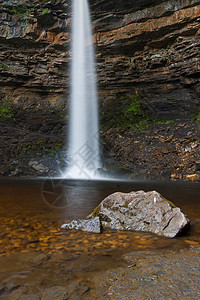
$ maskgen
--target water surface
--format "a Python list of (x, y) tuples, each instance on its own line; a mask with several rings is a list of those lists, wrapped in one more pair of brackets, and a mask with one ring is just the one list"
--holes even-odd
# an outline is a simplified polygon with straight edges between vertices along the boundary
[[(117, 191), (128, 192), (142, 189), (146, 191), (152, 190), (156, 190), (168, 199), (181, 208), (191, 221), (192, 226), (186, 238), (198, 242), (199, 240), (200, 204), (200, 184), (146, 181), (141, 182), (137, 181), (128, 182), (124, 181), (76, 181), (41, 179), (1, 179), (0, 184), (0, 217), (2, 245), (0, 252), (5, 255), (9, 251), (14, 252), (20, 250), (40, 249), (47, 251), (54, 251), (52, 240), (58, 238), (57, 247), (72, 248), (78, 251), (91, 252), (93, 248), (98, 250), (115, 248), (120, 249), (134, 248), (136, 250), (151, 248), (168, 247), (182, 247), (186, 244), (183, 242), (186, 237), (182, 237), (172, 240), (146, 233), (122, 232), (109, 231), (100, 235), (71, 231), (60, 231), (60, 225), (67, 220), (79, 218), (84, 218), (108, 195)], [(88, 240), (88, 244), (84, 248), (81, 240), (85, 238)], [(122, 241), (118, 240), (120, 234)], [(101, 245), (102, 239), (105, 245)], [(107, 238), (106, 234), (109, 234), (109, 239)], [(70, 235), (69, 242), (66, 241)]]

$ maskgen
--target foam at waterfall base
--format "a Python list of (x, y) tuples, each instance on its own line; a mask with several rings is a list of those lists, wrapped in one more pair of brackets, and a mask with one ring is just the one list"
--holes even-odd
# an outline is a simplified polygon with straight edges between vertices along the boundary
[(82, 169), (80, 173), (80, 168), (79, 170), (76, 166), (70, 168), (64, 172), (63, 172), (61, 177), (62, 179), (71, 180), (76, 180), (95, 181), (122, 181), (125, 179), (123, 178), (112, 176), (109, 174), (101, 174), (98, 170), (92, 171), (87, 169), (83, 170)]

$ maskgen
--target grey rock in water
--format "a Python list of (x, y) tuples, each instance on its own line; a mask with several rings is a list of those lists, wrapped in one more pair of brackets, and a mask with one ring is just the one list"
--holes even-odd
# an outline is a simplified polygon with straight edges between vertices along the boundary
[(150, 232), (160, 235), (172, 238), (176, 236), (185, 229), (190, 222), (188, 218), (182, 213), (180, 209), (164, 198), (162, 195), (155, 191), (143, 192), (145, 191), (137, 191), (135, 192), (125, 193), (117, 192), (108, 196), (100, 204), (87, 218), (92, 220), (94, 218), (99, 217), (103, 228), (107, 228), (121, 230), (128, 230)]
[(74, 220), (68, 223), (62, 225), (61, 228), (64, 229), (73, 229), (80, 230), (88, 232), (97, 233), (101, 233), (101, 225), (99, 217), (94, 217), (94, 218), (86, 220), (82, 219)]

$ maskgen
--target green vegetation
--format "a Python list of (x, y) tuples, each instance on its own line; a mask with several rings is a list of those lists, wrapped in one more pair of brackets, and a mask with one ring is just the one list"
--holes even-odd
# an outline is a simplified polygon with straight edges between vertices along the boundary
[(97, 216), (98, 216), (100, 210), (100, 206), (97, 206), (94, 210), (92, 214), (92, 216), (96, 217)]
[(51, 150), (50, 155), (54, 155), (54, 154), (58, 153), (58, 151), (62, 149), (63, 145), (62, 143), (56, 143), (58, 144), (54, 145), (53, 149)]
[(14, 7), (12, 9), (13, 14), (17, 15), (21, 15), (29, 13), (30, 10), (27, 8), (26, 4), (20, 4), (18, 5), (17, 5)]
[(68, 116), (66, 112), (59, 113), (58, 110), (53, 109), (49, 109), (48, 112), (53, 115), (57, 114), (57, 117), (63, 120), (67, 120), (68, 118)]
[(60, 114), (60, 118), (64, 120), (68, 120), (69, 116), (66, 114)]
[(26, 152), (34, 148), (36, 148), (36, 146), (34, 145), (27, 145), (25, 146), (24, 146), (20, 149), (24, 152)]
[(55, 116), (56, 114), (57, 118), (58, 118), (64, 121), (64, 120), (68, 120), (69, 116), (68, 116), (66, 111), (59, 112), (58, 110), (54, 109), (50, 109), (48, 110), (49, 114), (50, 114)]
[(150, 125), (150, 123), (149, 119), (145, 119), (143, 120), (142, 120), (137, 123), (133, 125), (133, 129), (137, 130), (141, 130), (148, 129)]
[(46, 8), (42, 11), (42, 15), (43, 15), (47, 14), (51, 12), (51, 10), (47, 8)]
[(127, 113), (130, 112), (134, 112), (132, 113), (136, 114), (140, 113), (142, 100), (141, 99), (138, 95), (134, 95), (136, 96), (132, 96), (131, 98), (133, 101), (128, 107), (125, 112)]
[(7, 70), (11, 69), (8, 67), (10, 66), (8, 66), (4, 64), (0, 64), (0, 69)]
[(181, 121), (181, 119), (176, 119), (172, 120), (153, 120), (153, 123), (158, 124), (165, 124), (165, 125), (174, 123), (178, 121)]
[(149, 127), (149, 117), (146, 112), (146, 108), (145, 104), (141, 95), (137, 94), (135, 95), (131, 95), (124, 97), (124, 96), (119, 99), (116, 103), (110, 103), (107, 108), (105, 112), (102, 112), (102, 117), (104, 126), (102, 129), (104, 130), (108, 128), (128, 128), (138, 130), (142, 130)]
[(53, 141), (48, 141), (45, 139), (41, 139), (32, 144), (23, 144), (19, 145), (18, 152), (29, 153), (33, 153), (33, 154), (39, 151), (44, 151), (44, 156), (46, 156), (48, 151), (48, 154), (51, 156), (55, 154), (60, 150), (62, 149), (63, 145), (63, 143), (62, 142), (58, 142), (54, 143)]
[(8, 119), (12, 117), (11, 106), (11, 105), (8, 99), (7, 98), (3, 98), (2, 101), (2, 102), (0, 106), (0, 119), (4, 118)]
[(199, 110), (196, 115), (195, 118), (196, 121), (200, 122), (200, 110)]
[(195, 117), (186, 118), (180, 119), (153, 119), (144, 100), (142, 96), (138, 94), (134, 95), (123, 96), (113, 102), (111, 101), (106, 105), (106, 109), (101, 112), (101, 124), (103, 124), (101, 130), (106, 131), (112, 128), (126, 128), (132, 130), (143, 130), (147, 129), (152, 126), (159, 125), (167, 125), (175, 123), (181, 121), (194, 120), (200, 122), (200, 111), (199, 109)]
[(167, 201), (171, 206), (175, 208), (176, 206), (174, 203), (168, 200)]
[(129, 121), (128, 127), (134, 128), (136, 130), (140, 130), (145, 129), (149, 127), (149, 119), (146, 113), (145, 112), (145, 108), (142, 99), (143, 98), (139, 95), (133, 95), (135, 96), (131, 96), (132, 102), (127, 108), (125, 111), (125, 115)]

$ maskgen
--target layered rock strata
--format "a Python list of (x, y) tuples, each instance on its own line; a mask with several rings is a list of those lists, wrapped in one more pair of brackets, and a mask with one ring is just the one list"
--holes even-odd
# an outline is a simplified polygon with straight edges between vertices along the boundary
[[(174, 116), (194, 113), (198, 103), (200, 90), (199, 79), (199, 44), (200, 22), (200, 5), (198, 0), (154, 1), (150, 0), (136, 1), (122, 1), (90, 1), (94, 31), (94, 41), (96, 45), (100, 101), (106, 106), (109, 101), (119, 101), (119, 97), (123, 95), (142, 93), (150, 111), (156, 116), (173, 114)], [(50, 1), (29, 0), (23, 1), (8, 0), (0, 2), (0, 28), (1, 44), (0, 49), (1, 77), (0, 81), (1, 93), (5, 92), (12, 102), (23, 107), (31, 106), (37, 109), (49, 105), (58, 105), (63, 102), (65, 106), (64, 95), (69, 93), (69, 77), (70, 45), (71, 1), (60, 0)]]
[[(148, 108), (155, 117), (186, 117), (194, 113), (199, 104), (199, 95), (200, 91), (199, 76), (200, 64), (199, 59), (200, 9), (199, 1), (164, 1), (163, 3), (135, 11), (121, 14), (117, 11), (109, 16), (102, 18), (101, 22), (96, 21), (95, 26), (96, 30), (95, 39), (97, 45), (100, 93), (103, 91), (102, 96), (105, 102), (105, 108), (108, 101), (119, 101), (120, 96), (131, 94), (142, 94)], [(99, 23), (104, 21), (104, 27), (99, 28)]]
[[(199, 119), (200, 71), (199, 49), (200, 19), (200, 5), (198, 0), (174, 0), (163, 1), (151, 0), (119, 1), (89, 0), (93, 23), (94, 41), (96, 48), (99, 99), (101, 126), (105, 132), (114, 127), (126, 128), (126, 134), (123, 139), (127, 138), (127, 131), (133, 133), (132, 123), (120, 119), (120, 115), (127, 116), (127, 112), (134, 112), (135, 107), (131, 105), (140, 100), (142, 104), (143, 112), (139, 111), (139, 124), (156, 120), (181, 120), (183, 124), (194, 119)], [(62, 144), (67, 131), (66, 124), (68, 101), (70, 90), (70, 74), (71, 6), (71, 1), (63, 0), (46, 1), (42, 0), (5, 0), (0, 0), (0, 113), (3, 132), (13, 126), (25, 130), (25, 143), (14, 140), (11, 146), (14, 150), (16, 143), (23, 148), (27, 146), (27, 139), (31, 132), (39, 134), (38, 137), (47, 143), (46, 137), (51, 140), (56, 134), (57, 143)], [(110, 145), (105, 137), (105, 148), (116, 148), (115, 142)], [(195, 148), (196, 153), (192, 160), (194, 165), (200, 149)], [(195, 140), (190, 142), (196, 142), (198, 134), (198, 128), (195, 123), (191, 128), (196, 127)], [(4, 147), (0, 152), (5, 153), (7, 140), (3, 138)], [(127, 148), (127, 144), (123, 144), (122, 148)], [(190, 168), (190, 161), (185, 168)], [(136, 117), (133, 113), (131, 121)], [(185, 135), (192, 130), (188, 129)]]

